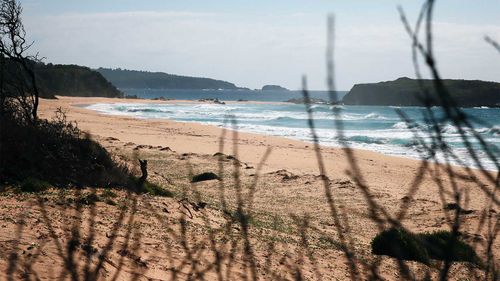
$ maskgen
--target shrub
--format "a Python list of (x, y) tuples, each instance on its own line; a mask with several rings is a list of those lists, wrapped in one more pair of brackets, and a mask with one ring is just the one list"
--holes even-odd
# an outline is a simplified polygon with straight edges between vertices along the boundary
[(215, 179), (220, 180), (219, 176), (211, 172), (207, 172), (203, 173), (196, 175), (193, 177), (191, 182), (193, 183), (202, 181), (213, 180)]
[(402, 260), (411, 260), (421, 262), (425, 264), (429, 264), (430, 259), (455, 261), (460, 262), (469, 262), (481, 266), (481, 262), (473, 248), (448, 231), (437, 231), (432, 233), (414, 234), (403, 229), (399, 228), (392, 228), (378, 234), (372, 241), (372, 253), (378, 255), (387, 255)]
[(99, 187), (113, 185), (126, 185), (127, 171), (116, 164), (105, 149), (78, 129), (75, 124), (66, 120), (66, 116), (62, 110), (58, 110), (52, 121), (40, 120), (34, 123), (25, 122), (14, 115), (5, 115), (0, 118), (1, 131), (0, 140), (0, 182), (20, 182), (27, 178), (38, 179), (49, 182), (56, 187), (77, 186), (86, 186)]
[(428, 252), (430, 257), (434, 259), (441, 260), (461, 261), (468, 262), (479, 265), (481, 264), (480, 260), (471, 246), (462, 241), (457, 237), (452, 235), (452, 233), (448, 231), (437, 231), (432, 233), (425, 233), (420, 235), (423, 242)]
[(391, 228), (391, 229), (381, 232), (373, 239), (371, 244), (373, 253), (377, 255), (387, 255), (402, 260), (412, 260), (421, 262), (425, 264), (429, 264), (429, 256), (421, 241), (419, 240), (417, 236), (401, 228)]

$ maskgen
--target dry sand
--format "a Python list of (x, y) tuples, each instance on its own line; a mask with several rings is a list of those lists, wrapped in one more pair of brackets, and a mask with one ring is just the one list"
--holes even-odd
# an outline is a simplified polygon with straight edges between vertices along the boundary
[[(350, 273), (340, 242), (343, 234), (355, 255), (360, 278), (367, 278), (376, 272), (386, 279), (400, 279), (401, 275), (396, 262), (389, 258), (378, 259), (370, 253), (370, 240), (381, 230), (373, 218), (385, 213), (394, 218), (404, 209), (401, 221), (404, 226), (417, 233), (451, 228), (453, 213), (442, 208), (453, 201), (450, 182), (441, 169), (429, 169), (418, 182), (418, 190), (413, 194), (408, 194), (422, 161), (388, 156), (369, 151), (355, 150), (356, 167), (350, 165), (344, 150), (336, 148), (321, 148), (328, 178), (321, 178), (314, 149), (312, 144), (283, 138), (228, 131), (215, 127), (197, 124), (106, 115), (82, 108), (83, 104), (124, 102), (157, 103), (163, 101), (59, 97), (59, 100), (42, 100), (40, 110), (41, 118), (50, 118), (59, 106), (67, 111), (67, 116), (119, 158), (130, 162), (137, 158), (149, 159), (150, 179), (175, 192), (176, 199), (139, 197), (140, 211), (135, 219), (143, 239), (133, 238), (139, 250), (126, 252), (114, 249), (100, 277), (107, 280), (118, 270), (117, 260), (125, 255), (129, 260), (119, 279), (130, 278), (135, 271), (141, 279), (157, 279), (161, 280), (198, 278), (219, 279), (213, 248), (220, 247), (221, 256), (230, 256), (227, 236), (220, 237), (217, 244), (209, 243), (212, 239), (207, 228), (223, 228), (224, 221), (234, 216), (223, 211), (237, 209), (239, 198), (253, 194), (252, 205), (242, 206), (253, 213), (250, 235), (257, 277), (265, 280), (296, 279), (299, 272), (305, 279), (346, 280)], [(464, 192), (462, 207), (468, 211), (461, 217), (463, 238), (475, 246), (480, 254), (484, 252), (488, 238), (488, 228), (479, 221), (498, 221), (498, 203), (489, 204), (489, 200), (478, 184), (485, 190), (492, 190), (494, 185), (476, 170), (467, 175), (464, 169), (457, 168), (457, 184)], [(27, 237), (20, 244), (27, 248), (41, 232), (48, 236), (49, 230), (37, 218), (43, 211), (35, 197), (27, 197), (22, 200), (3, 196), (4, 205), (1, 219), (0, 240), (15, 243), (1, 245), (4, 252), (16, 250), (15, 234), (16, 214), (31, 208), (26, 229)], [(95, 244), (96, 252), (104, 248), (113, 222), (119, 216), (117, 207), (98, 202), (96, 208), (100, 224)], [(244, 253), (244, 239), (239, 242), (234, 260), (222, 258), (220, 272), (234, 272), (227, 279), (244, 279), (245, 274), (252, 274)], [(58, 204), (53, 205), (49, 211), (56, 223), (56, 237), (68, 237), (72, 220), (59, 213)], [(190, 184), (188, 175), (212, 171), (224, 176), (224, 182), (212, 181)], [(451, 279), (476, 278), (480, 271), (458, 263), (452, 269)], [(410, 271), (421, 277), (427, 270), (436, 279), (439, 265), (428, 267), (409, 261)], [(57, 248), (52, 240), (44, 252), (57, 266), (64, 267), (62, 262), (57, 260)], [(189, 246), (183, 245), (181, 219), (188, 219), (193, 234), (187, 238)], [(304, 241), (299, 225), (307, 217), (309, 236)], [(267, 149), (272, 149), (256, 181), (257, 168)], [(327, 199), (330, 194), (341, 222), (335, 220), (330, 203)], [(82, 211), (77, 221), (88, 221), (91, 217), (90, 211)], [(200, 212), (194, 210), (199, 201), (208, 203), (208, 207)], [(222, 148), (224, 155), (232, 155), (238, 159), (212, 156)], [(134, 201), (121, 192), (118, 198), (127, 204)], [(41, 264), (33, 266), (46, 277), (49, 273)], [(242, 226), (234, 226), (229, 232), (237, 232), (244, 238)], [(492, 244), (493, 252), (497, 255), (500, 246), (497, 238)], [(0, 270), (6, 268), (7, 257), (1, 256)], [(444, 174), (436, 177), (431, 171), (437, 170)], [(232, 179), (235, 172), (235, 167), (240, 181)], [(45, 200), (51, 204), (51, 192)], [(187, 198), (188, 202), (179, 202), (179, 198)], [(222, 195), (229, 208), (220, 200)], [(377, 265), (376, 271), (370, 268), (373, 264)], [(443, 192), (439, 192), (439, 185), (443, 186)]]

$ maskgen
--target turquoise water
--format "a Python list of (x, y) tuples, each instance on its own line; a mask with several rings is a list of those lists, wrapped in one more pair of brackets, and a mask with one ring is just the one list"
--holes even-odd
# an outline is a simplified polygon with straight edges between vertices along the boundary
[[(307, 124), (307, 114), (304, 105), (280, 103), (266, 104), (233, 102), (225, 105), (184, 103), (176, 104), (95, 104), (87, 107), (108, 114), (133, 116), (140, 118), (157, 118), (188, 122), (194, 122), (222, 127), (232, 128), (227, 119), (234, 119), (237, 123), (237, 129), (242, 131), (277, 136), (306, 141), (311, 141), (311, 134)], [(429, 143), (436, 134), (430, 132), (430, 126), (424, 122), (423, 115), (425, 108), (415, 107), (404, 107), (400, 108), (376, 106), (340, 106), (341, 118), (344, 129), (345, 143), (351, 147), (370, 150), (392, 155), (414, 158), (419, 159), (428, 156), (421, 145), (416, 142), (415, 134), (421, 138), (425, 143)], [(500, 109), (482, 108), (463, 109), (467, 115), (484, 122), (474, 122), (475, 130), (488, 144), (490, 149), (496, 157), (500, 158)], [(332, 106), (326, 105), (313, 105), (313, 111), (315, 123), (321, 144), (328, 146), (342, 146), (338, 132), (335, 128)], [(474, 167), (478, 167), (469, 154), (459, 133), (455, 127), (447, 123), (441, 123), (441, 135), (460, 160), (451, 162)], [(488, 158), (476, 139), (472, 138), (472, 131), (466, 130), (467, 135), (482, 164), (490, 170), (496, 170), (496, 166), (493, 160)], [(397, 110), (400, 110), (416, 123), (410, 128), (398, 115)], [(438, 119), (443, 115), (439, 108), (432, 108)], [(442, 155), (438, 155), (442, 161)]]

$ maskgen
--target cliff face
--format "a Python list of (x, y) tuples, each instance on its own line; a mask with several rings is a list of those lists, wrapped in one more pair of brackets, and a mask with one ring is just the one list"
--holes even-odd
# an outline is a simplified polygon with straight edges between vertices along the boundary
[(151, 72), (130, 70), (114, 69), (100, 68), (96, 70), (114, 85), (119, 88), (140, 89), (239, 89), (234, 84), (224, 81), (207, 78), (203, 78), (183, 76), (174, 75), (160, 72)]
[[(400, 78), (394, 81), (366, 84), (356, 84), (343, 99), (343, 103), (347, 105), (386, 105), (397, 106), (424, 106), (422, 91), (417, 80), (408, 78)], [(458, 106), (465, 107), (485, 106), (492, 107), (500, 107), (500, 83), (475, 80), (442, 80), (452, 97), (456, 102)], [(439, 98), (434, 89), (432, 80), (420, 80), (426, 89), (430, 89), (431, 106), (440, 106)]]

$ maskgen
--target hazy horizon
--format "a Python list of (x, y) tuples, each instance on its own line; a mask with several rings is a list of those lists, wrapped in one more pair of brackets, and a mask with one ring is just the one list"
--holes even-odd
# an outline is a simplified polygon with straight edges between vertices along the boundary
[[(335, 54), (337, 90), (349, 90), (353, 84), (393, 80), (400, 77), (414, 77), (409, 38), (405, 32), (396, 9), (399, 4), (404, 8), (413, 23), (423, 1), (402, 1), (386, 0), (375, 3), (344, 1), (258, 1), (219, 1), (208, 3), (188, 0), (180, 1), (149, 1), (145, 3), (129, 0), (71, 2), (59, 0), (44, 2), (40, 0), (23, 0), (23, 18), (29, 39), (35, 41), (32, 48), (45, 58), (45, 62), (84, 65), (93, 68), (103, 67), (162, 72), (179, 75), (205, 77), (231, 82), (240, 87), (259, 88), (266, 84), (277, 84), (293, 90), (300, 89), (301, 75), (307, 75), (310, 89), (322, 90), (326, 88), (325, 75), (326, 17), (334, 13), (336, 22)], [(497, 15), (500, 7), (500, 1), (492, 0), (477, 2), (447, 0), (437, 2), (435, 16), (435, 46), (438, 65), (445, 79), (474, 79), (500, 82), (500, 65), (491, 63), (491, 59), (497, 56), (497, 51), (484, 41), (484, 35), (500, 40), (500, 19)]]

